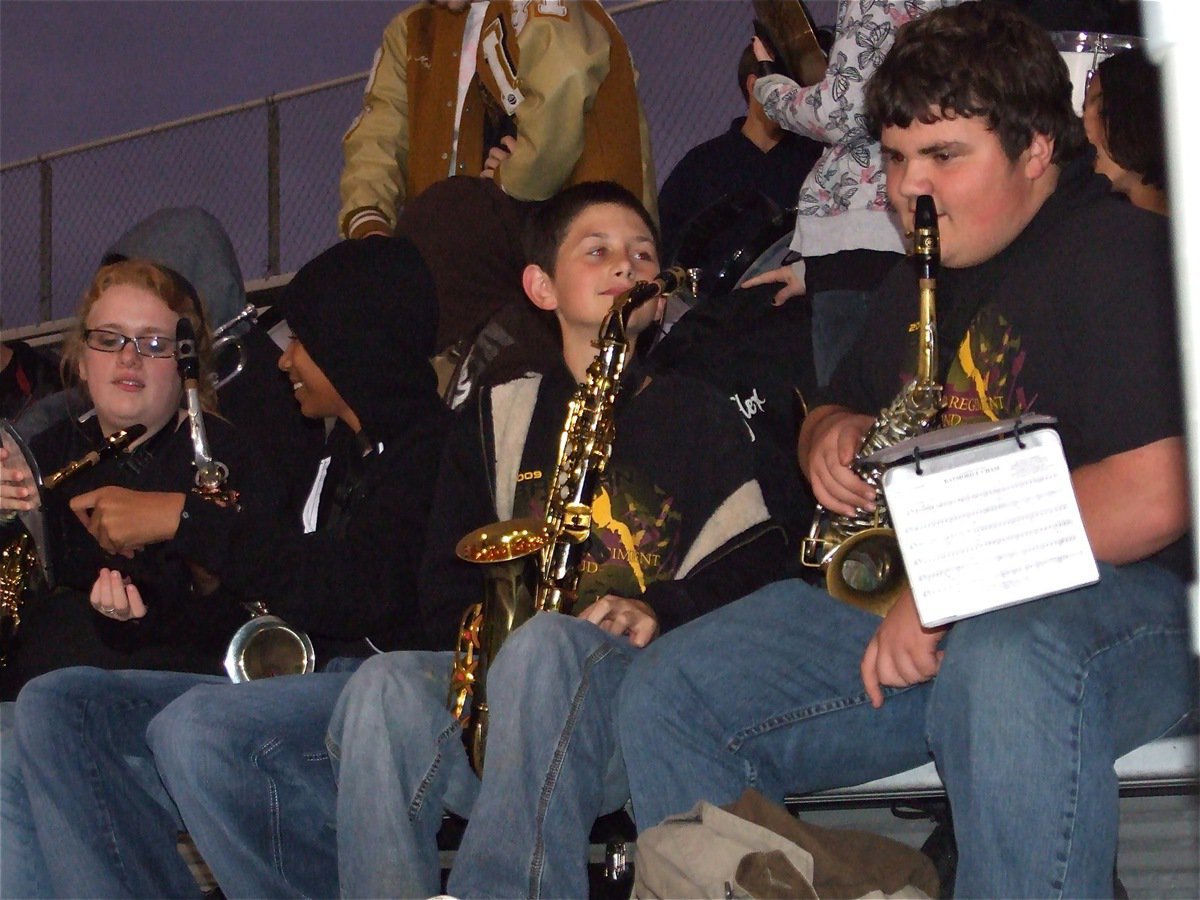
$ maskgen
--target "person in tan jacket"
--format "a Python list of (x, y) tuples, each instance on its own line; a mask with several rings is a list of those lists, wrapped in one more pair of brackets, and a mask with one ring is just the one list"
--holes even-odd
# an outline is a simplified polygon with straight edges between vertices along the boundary
[(636, 74), (626, 43), (610, 17), (596, 0), (535, 0), (531, 2), (473, 2), (440, 0), (416, 5), (400, 14), (387, 26), (365, 91), (363, 109), (343, 139), (345, 165), (341, 177), (340, 234), (350, 237), (393, 233), (406, 200), (452, 175), (480, 175), (493, 179), (507, 195), (521, 201), (542, 201), (567, 185), (604, 178), (624, 185), (655, 212), (655, 185), (648, 130), (636, 90)]

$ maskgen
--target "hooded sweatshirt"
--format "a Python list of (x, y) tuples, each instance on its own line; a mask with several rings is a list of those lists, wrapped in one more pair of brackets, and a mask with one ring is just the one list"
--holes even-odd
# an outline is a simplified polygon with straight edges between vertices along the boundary
[[(247, 303), (241, 270), (231, 240), (218, 219), (204, 209), (195, 206), (162, 208), (131, 227), (110, 246), (100, 261), (102, 265), (123, 259), (143, 259), (168, 269), (183, 279), (200, 298), (207, 323), (214, 330), (240, 313)], [(281, 484), (291, 490), (308, 478), (320, 452), (323, 436), (319, 423), (308, 422), (298, 412), (287, 383), (276, 367), (281, 351), (261, 328), (243, 325), (233, 329), (243, 349), (245, 369), (218, 391), (219, 410), (278, 472)], [(21, 418), (20, 431), (27, 440), (70, 415), (70, 407), (87, 402), (77, 389), (37, 403)]]
[(357, 416), (363, 429), (356, 435), (340, 420), (327, 439), (316, 531), (304, 533), (298, 521), (270, 521), (251, 510), (218, 507), (189, 495), (175, 543), (237, 590), (261, 598), (271, 611), (314, 637), (319, 661), (334, 655), (366, 655), (374, 647), (381, 650), (429, 646), (415, 608), (416, 577), (448, 412), (437, 397), (435, 377), (430, 363), (437, 323), (437, 306), (432, 278), (414, 246), (404, 239), (377, 237), (337, 244), (300, 269), (279, 301), (292, 332)]

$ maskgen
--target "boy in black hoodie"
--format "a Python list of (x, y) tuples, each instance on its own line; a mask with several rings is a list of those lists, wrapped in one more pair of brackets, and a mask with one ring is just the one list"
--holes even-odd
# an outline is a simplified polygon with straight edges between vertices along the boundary
[[(280, 301), (295, 338), (280, 362), (306, 417), (335, 419), (323, 460), (303, 511), (304, 530), (239, 507), (213, 504), (194, 494), (150, 494), (115, 488), (81, 494), (72, 505), (104, 548), (123, 553), (170, 537), (183, 555), (244, 594), (258, 597), (292, 626), (310, 632), (326, 671), (312, 676), (263, 680), (234, 686), (220, 678), (182, 674), (68, 669), (31, 683), (18, 701), (18, 739), (31, 753), (25, 772), (38, 834), (56, 895), (180, 896), (196, 892), (195, 882), (173, 847), (183, 819), (227, 892), (234, 895), (280, 894), (259, 881), (247, 888), (235, 879), (241, 862), (227, 863), (217, 836), (236, 832), (230, 853), (273, 861), (304, 883), (306, 847), (270, 845), (280, 819), (303, 824), (295, 838), (319, 841), (321, 829), (308, 827), (315, 797), (334, 788), (323, 753), (323, 728), (349, 670), (373, 650), (429, 645), (415, 602), (418, 565), (446, 419), (430, 364), (437, 314), (431, 276), (410, 242), (379, 237), (336, 245), (299, 270)], [(315, 775), (303, 792), (280, 788), (275, 764), (298, 754)], [(106, 604), (124, 611), (129, 602), (118, 584)], [(335, 895), (337, 882), (313, 885), (311, 895)], [(106, 774), (97, 787), (85, 774), (98, 768)], [(157, 761), (169, 798), (154, 774)]]

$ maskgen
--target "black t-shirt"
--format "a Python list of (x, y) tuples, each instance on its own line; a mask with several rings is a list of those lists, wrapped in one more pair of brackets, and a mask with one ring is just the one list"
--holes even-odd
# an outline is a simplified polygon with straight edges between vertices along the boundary
[[(1056, 415), (1067, 464), (1073, 469), (1183, 432), (1177, 336), (1167, 230), (1164, 218), (1138, 209), (1110, 193), (1108, 184), (1081, 161), (1064, 167), (1057, 189), (1021, 234), (1007, 248), (985, 263), (965, 269), (942, 269), (937, 284), (940, 370), (944, 384), (943, 426), (1008, 418), (1024, 413)], [(917, 279), (911, 266), (902, 264), (893, 271), (877, 293), (865, 334), (834, 375), (829, 394), (831, 401), (869, 414), (878, 413), (912, 377), (916, 364)], [(1154, 559), (1182, 575), (1188, 569), (1188, 551), (1181, 540), (1159, 553)]]

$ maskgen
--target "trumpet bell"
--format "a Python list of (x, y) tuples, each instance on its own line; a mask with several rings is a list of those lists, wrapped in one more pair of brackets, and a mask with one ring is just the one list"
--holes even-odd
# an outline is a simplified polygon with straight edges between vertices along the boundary
[(240, 627), (230, 642), (224, 663), (226, 671), (232, 681), (236, 683), (283, 675), (308, 674), (315, 670), (315, 653), (310, 637), (304, 632), (290, 627), (276, 615), (261, 615), (253, 618)]
[(214, 341), (211, 350), (214, 370), (211, 374), (214, 389), (219, 389), (239, 375), (246, 367), (248, 360), (248, 351), (242, 339), (231, 334), (227, 334)]
[(908, 584), (906, 572), (895, 532), (892, 528), (876, 527), (864, 530), (843, 541), (829, 558), (826, 571), (826, 586), (828, 593), (840, 600), (881, 617), (887, 614)]

